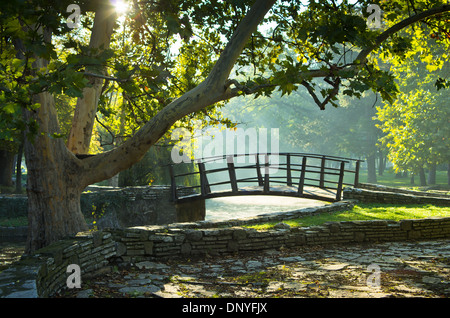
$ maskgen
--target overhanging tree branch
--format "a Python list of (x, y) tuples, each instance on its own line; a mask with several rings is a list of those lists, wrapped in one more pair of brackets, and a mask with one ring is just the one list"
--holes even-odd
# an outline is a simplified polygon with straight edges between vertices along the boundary
[(133, 136), (120, 146), (108, 152), (82, 160), (86, 172), (83, 179), (83, 185), (87, 185), (110, 178), (119, 172), (131, 166), (140, 160), (149, 148), (159, 140), (164, 134), (176, 121), (193, 112), (197, 111), (224, 99), (227, 89), (225, 84), (234, 65), (248, 41), (276, 0), (260, 0), (255, 2), (235, 31), (206, 80), (162, 109)]
[[(329, 70), (320, 69), (304, 71), (297, 75), (297, 81), (292, 84), (301, 84), (306, 88), (316, 104), (318, 105), (321, 110), (325, 109), (325, 105), (329, 103), (339, 92), (339, 85), (344, 74), (346, 75), (353, 71), (356, 75), (359, 70), (367, 64), (367, 58), (371, 52), (375, 50), (390, 37), (406, 27), (415, 23), (444, 12), (450, 11), (450, 5), (443, 5), (438, 7), (427, 10), (407, 18), (394, 25), (383, 32), (376, 38), (372, 44), (362, 49), (352, 63), (347, 64), (343, 66), (330, 65)], [(234, 84), (235, 88), (227, 91), (223, 99), (228, 99), (242, 94), (249, 95), (253, 94), (264, 88), (278, 86), (275, 84), (268, 83), (263, 85), (259, 85), (253, 88), (246, 87), (235, 80), (228, 80), (226, 86), (227, 88)], [(320, 101), (309, 81), (314, 78), (324, 78), (325, 82), (328, 77), (333, 77), (335, 82), (326, 82), (332, 85), (333, 89), (324, 101)]]

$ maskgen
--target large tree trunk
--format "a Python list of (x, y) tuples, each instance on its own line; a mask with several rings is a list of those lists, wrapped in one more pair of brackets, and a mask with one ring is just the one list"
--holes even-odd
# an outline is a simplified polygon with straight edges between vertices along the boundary
[(25, 154), (28, 171), (27, 193), (28, 197), (28, 218), (29, 226), (26, 253), (32, 252), (53, 242), (87, 229), (87, 225), (81, 212), (80, 203), (80, 197), (84, 187), (80, 181), (83, 175), (79, 161), (66, 147), (62, 139), (58, 138), (52, 138), (51, 134), (59, 131), (58, 123), (55, 110), (53, 106), (54, 100), (50, 94), (44, 92), (35, 97), (35, 102), (40, 102), (41, 106), (36, 112), (25, 111), (26, 120), (33, 119), (37, 121), (41, 130), (49, 133), (36, 135), (33, 140), (25, 139)]
[[(28, 208), (28, 235), (25, 253), (31, 253), (58, 240), (88, 229), (81, 211), (80, 198), (84, 187), (81, 182), (83, 175), (81, 160), (77, 159), (67, 148), (62, 138), (53, 138), (53, 134), (60, 134), (60, 130), (53, 96), (47, 92), (43, 92), (32, 97), (32, 102), (41, 104), (38, 109), (32, 111), (24, 109), (23, 115), (26, 122), (35, 121), (40, 129), (36, 135), (25, 134), (24, 149), (26, 162), (28, 171), (27, 182)], [(37, 58), (33, 64), (33, 69), (45, 69), (49, 62), (41, 58)], [(20, 58), (24, 56), (25, 49), (21, 41), (17, 40), (15, 44)], [(46, 29), (41, 31), (45, 42), (50, 43), (51, 39), (51, 31)]]

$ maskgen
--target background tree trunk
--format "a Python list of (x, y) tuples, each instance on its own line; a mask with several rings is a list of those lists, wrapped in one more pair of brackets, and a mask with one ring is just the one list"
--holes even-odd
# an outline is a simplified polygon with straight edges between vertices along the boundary
[(447, 172), (447, 180), (449, 186), (450, 184), (450, 163), (448, 163)]
[(376, 158), (375, 154), (373, 154), (371, 155), (366, 157), (367, 160), (368, 176), (367, 182), (370, 183), (377, 183), (376, 166)]
[(426, 175), (423, 167), (422, 166), (419, 170), (420, 185), (422, 186), (426, 186), (427, 184), (426, 179)]
[(437, 165), (435, 164), (431, 164), (429, 168), (428, 179), (428, 184), (432, 185), (436, 184), (436, 169)]
[(22, 192), (22, 169), (21, 169), (23, 153), (24, 149), (24, 145), (23, 141), (22, 141), (19, 147), (16, 164), (16, 186), (15, 191), (17, 194), (21, 194)]
[(12, 179), (15, 153), (11, 152), (7, 150), (0, 150), (0, 186), (12, 187), (13, 185)]

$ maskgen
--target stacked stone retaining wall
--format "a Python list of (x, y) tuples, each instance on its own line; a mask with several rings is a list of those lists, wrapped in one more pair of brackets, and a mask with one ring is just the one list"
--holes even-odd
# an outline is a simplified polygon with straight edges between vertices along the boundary
[(363, 203), (378, 203), (401, 204), (430, 204), (440, 206), (450, 206), (450, 197), (448, 196), (430, 193), (405, 190), (393, 192), (387, 187), (379, 186), (376, 187), (364, 186), (370, 189), (362, 188), (361, 186), (358, 188), (344, 188), (343, 193), (343, 200), (356, 200)]
[(393, 241), (450, 238), (450, 218), (431, 218), (415, 220), (390, 221), (376, 220), (371, 221), (329, 222), (323, 225), (300, 228), (287, 226), (282, 223), (269, 230), (259, 230), (237, 226), (218, 228), (194, 228), (190, 225), (174, 224), (163, 226), (143, 226), (124, 229), (112, 229), (89, 233), (83, 233), (74, 238), (58, 242), (40, 250), (33, 256), (25, 257), (14, 265), (0, 273), (0, 297), (48, 297), (65, 288), (68, 277), (67, 268), (70, 264), (80, 265), (81, 279), (109, 271), (115, 262), (131, 263), (149, 259), (162, 259), (176, 257), (190, 257), (198, 255), (217, 255), (307, 245), (316, 245)]

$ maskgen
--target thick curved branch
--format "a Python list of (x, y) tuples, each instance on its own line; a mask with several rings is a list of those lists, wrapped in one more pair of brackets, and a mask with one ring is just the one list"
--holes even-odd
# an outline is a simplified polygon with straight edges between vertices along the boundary
[[(361, 50), (360, 52), (353, 62), (341, 67), (331, 66), (330, 70), (311, 70), (298, 74), (298, 80), (296, 84), (304, 85), (320, 109), (324, 109), (325, 105), (338, 93), (339, 82), (337, 85), (329, 84), (333, 86), (333, 90), (327, 98), (322, 103), (318, 98), (310, 84), (307, 81), (314, 78), (326, 78), (331, 76), (338, 79), (344, 74), (349, 74), (349, 72), (353, 71), (357, 72), (360, 68), (365, 66), (367, 62), (367, 58), (371, 52), (375, 50), (385, 41), (391, 36), (408, 26), (425, 19), (441, 13), (450, 11), (450, 5), (444, 5), (419, 13), (397, 23), (379, 35), (372, 44)], [(226, 95), (224, 95), (224, 99), (228, 99), (243, 93), (246, 94), (253, 94), (259, 90), (268, 87), (272, 87), (277, 85), (269, 83), (252, 88), (246, 87), (240, 84), (235, 80), (227, 80), (227, 87), (234, 85), (235, 89), (228, 90)]]
[(222, 100), (227, 90), (225, 84), (234, 65), (248, 41), (276, 0), (258, 0), (254, 4), (235, 31), (206, 80), (165, 107), (139, 130), (135, 135), (120, 146), (108, 152), (92, 157), (87, 158), (82, 161), (86, 171), (83, 182), (84, 186), (110, 178), (119, 172), (128, 168), (141, 159), (151, 146), (155, 144), (174, 123), (190, 113), (195, 112)]

